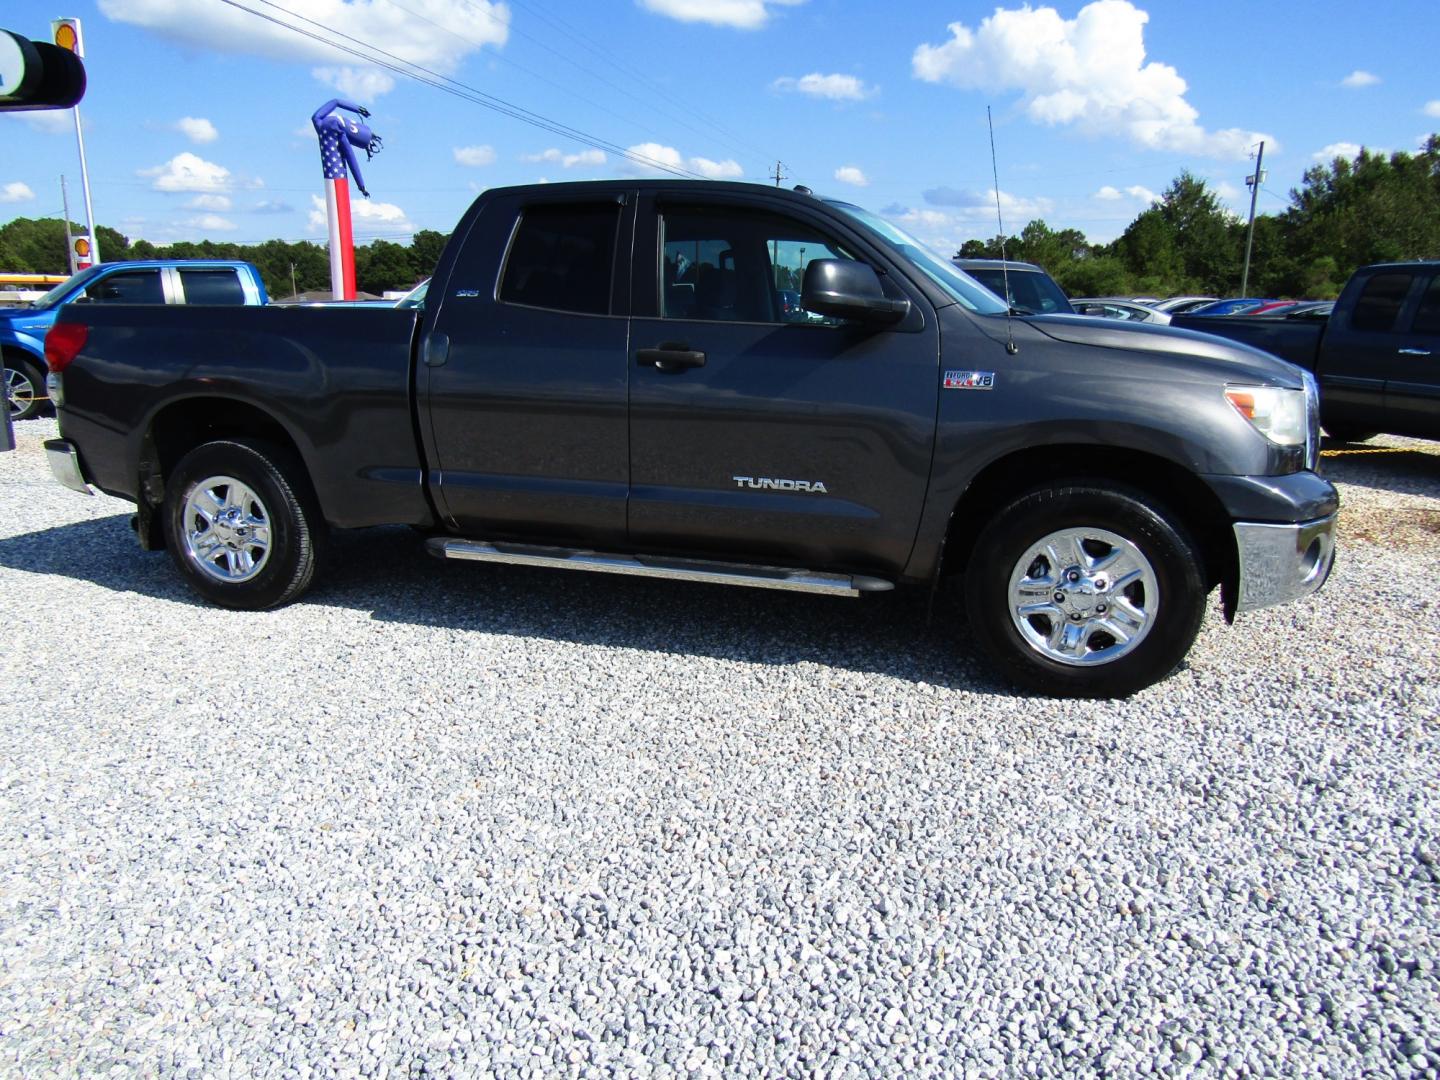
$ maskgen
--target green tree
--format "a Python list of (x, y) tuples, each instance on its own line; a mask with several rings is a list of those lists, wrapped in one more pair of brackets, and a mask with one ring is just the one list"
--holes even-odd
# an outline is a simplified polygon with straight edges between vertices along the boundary
[(416, 273), (423, 277), (433, 274), (446, 244), (449, 240), (449, 235), (433, 230), (420, 230), (413, 235), (411, 243), (412, 266)]

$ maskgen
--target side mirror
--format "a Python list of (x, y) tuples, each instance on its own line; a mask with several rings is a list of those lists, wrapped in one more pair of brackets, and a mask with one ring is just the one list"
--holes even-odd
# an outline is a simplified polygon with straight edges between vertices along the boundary
[(892, 299), (886, 296), (879, 278), (873, 268), (863, 263), (850, 260), (820, 259), (809, 262), (805, 272), (802, 290), (802, 303), (805, 309), (828, 316), (880, 324), (891, 324), (899, 321), (909, 313), (911, 305), (908, 299)]

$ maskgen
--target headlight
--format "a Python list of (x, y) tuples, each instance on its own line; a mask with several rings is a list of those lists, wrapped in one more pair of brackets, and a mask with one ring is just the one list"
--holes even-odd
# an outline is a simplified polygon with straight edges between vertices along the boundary
[(1226, 388), (1225, 395), (1230, 404), (1258, 431), (1272, 442), (1282, 446), (1305, 446), (1309, 436), (1309, 404), (1307, 391), (1255, 386), (1232, 386)]

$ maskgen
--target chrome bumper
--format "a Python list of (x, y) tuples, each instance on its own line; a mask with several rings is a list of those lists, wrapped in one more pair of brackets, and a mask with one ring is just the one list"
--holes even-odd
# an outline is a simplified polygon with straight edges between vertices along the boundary
[(1245, 611), (1286, 603), (1310, 595), (1324, 584), (1332, 568), (1335, 554), (1334, 537), (1336, 514), (1321, 519), (1295, 524), (1237, 523), (1233, 526), (1239, 561), (1239, 587), (1236, 611)]
[(46, 440), (44, 447), (52, 475), (59, 483), (78, 492), (89, 495), (94, 493), (83, 477), (78, 454), (74, 446), (65, 440)]

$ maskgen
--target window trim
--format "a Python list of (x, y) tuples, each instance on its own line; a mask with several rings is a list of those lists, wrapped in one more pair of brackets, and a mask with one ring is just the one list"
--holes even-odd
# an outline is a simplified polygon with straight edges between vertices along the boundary
[[(617, 312), (617, 285), (622, 279), (623, 267), (621, 242), (626, 219), (627, 200), (623, 192), (611, 198), (600, 197), (580, 200), (559, 196), (549, 198), (539, 197), (525, 200), (516, 208), (494, 282), (491, 300), (495, 305), (579, 317), (612, 319), (629, 317), (629, 313)], [(505, 299), (501, 294), (520, 229), (528, 212), (539, 208), (570, 207), (603, 208), (613, 204), (616, 208), (615, 230), (612, 243), (611, 278), (606, 312), (590, 312), (564, 308), (548, 307)]]

